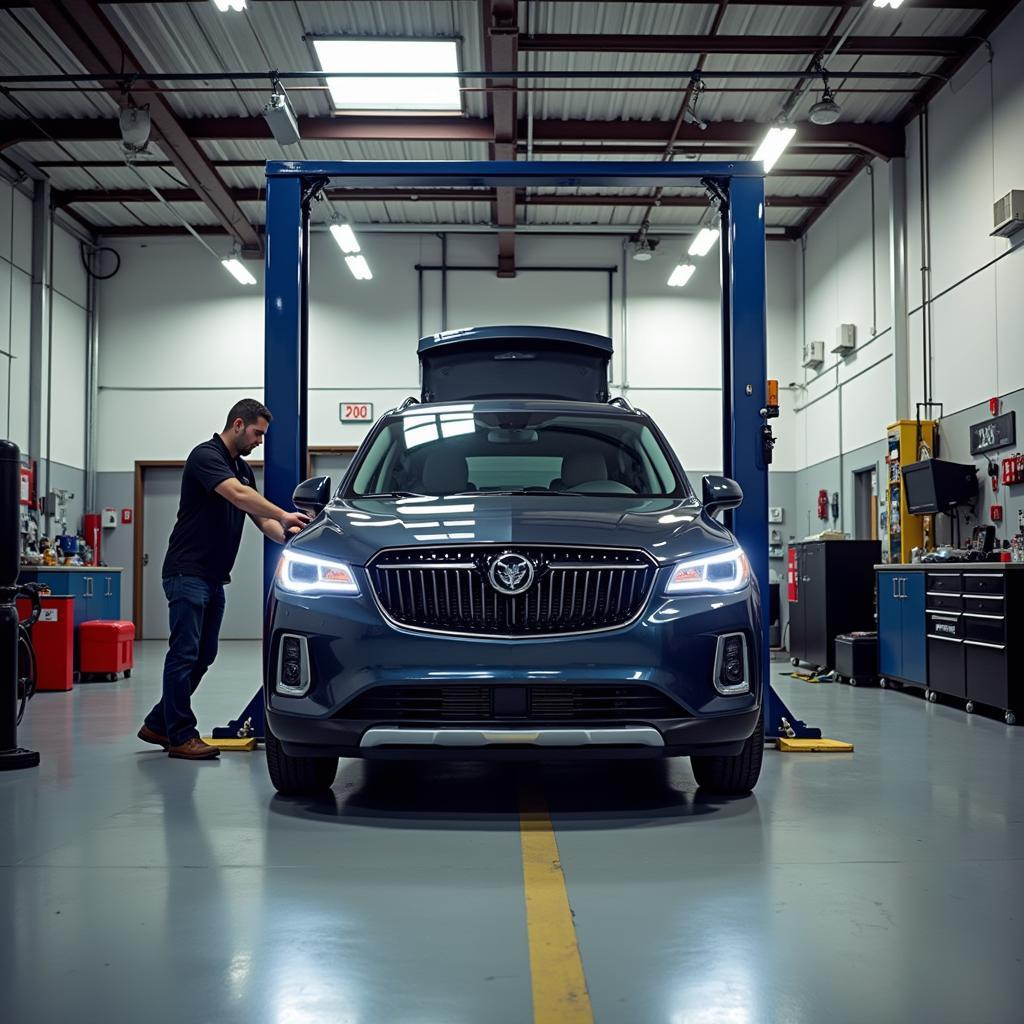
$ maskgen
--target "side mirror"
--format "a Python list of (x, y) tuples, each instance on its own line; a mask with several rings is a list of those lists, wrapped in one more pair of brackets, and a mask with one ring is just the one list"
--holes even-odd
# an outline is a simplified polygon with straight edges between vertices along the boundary
[(703, 503), (705, 511), (710, 515), (714, 516), (718, 511), (737, 507), (743, 502), (743, 493), (741, 487), (736, 481), (726, 477), (714, 475), (703, 476)]
[(299, 484), (294, 490), (292, 498), (293, 504), (299, 509), (312, 517), (319, 515), (330, 501), (331, 493), (331, 477), (322, 476), (308, 479)]

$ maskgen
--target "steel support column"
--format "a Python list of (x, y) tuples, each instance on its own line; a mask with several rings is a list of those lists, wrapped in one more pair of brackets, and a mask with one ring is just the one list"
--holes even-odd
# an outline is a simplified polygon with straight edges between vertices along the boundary
[[(770, 686), (769, 624), (767, 617), (769, 587), (768, 562), (768, 468), (762, 444), (763, 421), (761, 411), (766, 401), (767, 359), (766, 332), (766, 276), (763, 178), (731, 178), (728, 185), (728, 279), (722, 283), (727, 315), (723, 340), (723, 366), (727, 374), (723, 382), (723, 436), (724, 472), (739, 483), (745, 496), (742, 504), (732, 512), (732, 530), (747, 554), (760, 588), (763, 611), (760, 643), (767, 705)], [(773, 717), (766, 712), (766, 723)]]
[[(307, 451), (307, 376), (308, 354), (307, 333), (308, 287), (308, 208), (303, 202), (303, 179), (269, 177), (267, 188), (267, 238), (265, 264), (264, 402), (275, 418), (266, 436), (264, 463), (264, 492), (267, 498), (284, 509), (292, 509), (291, 495), (297, 483), (304, 477)], [(264, 543), (264, 596), (269, 594), (281, 547), (268, 539)]]

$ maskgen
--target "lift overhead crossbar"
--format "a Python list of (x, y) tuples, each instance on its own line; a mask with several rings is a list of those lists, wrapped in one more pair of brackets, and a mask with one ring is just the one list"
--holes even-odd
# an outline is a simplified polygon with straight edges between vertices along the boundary
[[(690, 184), (701, 185), (719, 197), (722, 216), (723, 473), (739, 481), (744, 494), (743, 504), (732, 512), (731, 527), (748, 556), (765, 602), (768, 591), (768, 449), (764, 442), (766, 390), (766, 269), (763, 165), (759, 162), (685, 162), (403, 161), (369, 162), (276, 161), (267, 163), (265, 402), (273, 411), (277, 427), (268, 433), (265, 449), (264, 475), (267, 498), (283, 507), (290, 507), (292, 490), (305, 474), (307, 447), (309, 224), (310, 201), (325, 187), (530, 187), (652, 187)], [(765, 679), (766, 733), (775, 737), (783, 715), (801, 733), (800, 724), (776, 696)], [(269, 541), (265, 548), (265, 587), (269, 593), (280, 549)], [(769, 671), (768, 621), (765, 615), (762, 642), (765, 672)]]

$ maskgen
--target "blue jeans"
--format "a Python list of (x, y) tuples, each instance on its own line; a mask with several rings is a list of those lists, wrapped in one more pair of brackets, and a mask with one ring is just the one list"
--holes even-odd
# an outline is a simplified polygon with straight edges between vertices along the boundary
[(225, 603), (224, 587), (195, 576), (176, 576), (163, 579), (163, 586), (169, 605), (170, 628), (169, 645), (164, 665), (162, 700), (154, 706), (145, 721), (146, 727), (167, 738), (172, 746), (177, 746), (198, 735), (196, 719), (192, 711), (190, 698), (217, 654), (219, 632), (223, 618)]

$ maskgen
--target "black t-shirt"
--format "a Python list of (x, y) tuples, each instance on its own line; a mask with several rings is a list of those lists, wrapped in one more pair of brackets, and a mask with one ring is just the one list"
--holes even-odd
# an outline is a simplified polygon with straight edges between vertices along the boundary
[(215, 583), (227, 583), (238, 551), (246, 514), (217, 493), (215, 489), (221, 482), (234, 477), (247, 486), (256, 488), (254, 472), (242, 458), (233, 459), (219, 435), (215, 434), (211, 439), (194, 448), (187, 459), (182, 478), (180, 503), (176, 522), (171, 535), (162, 571), (163, 578), (182, 575), (197, 576)]

